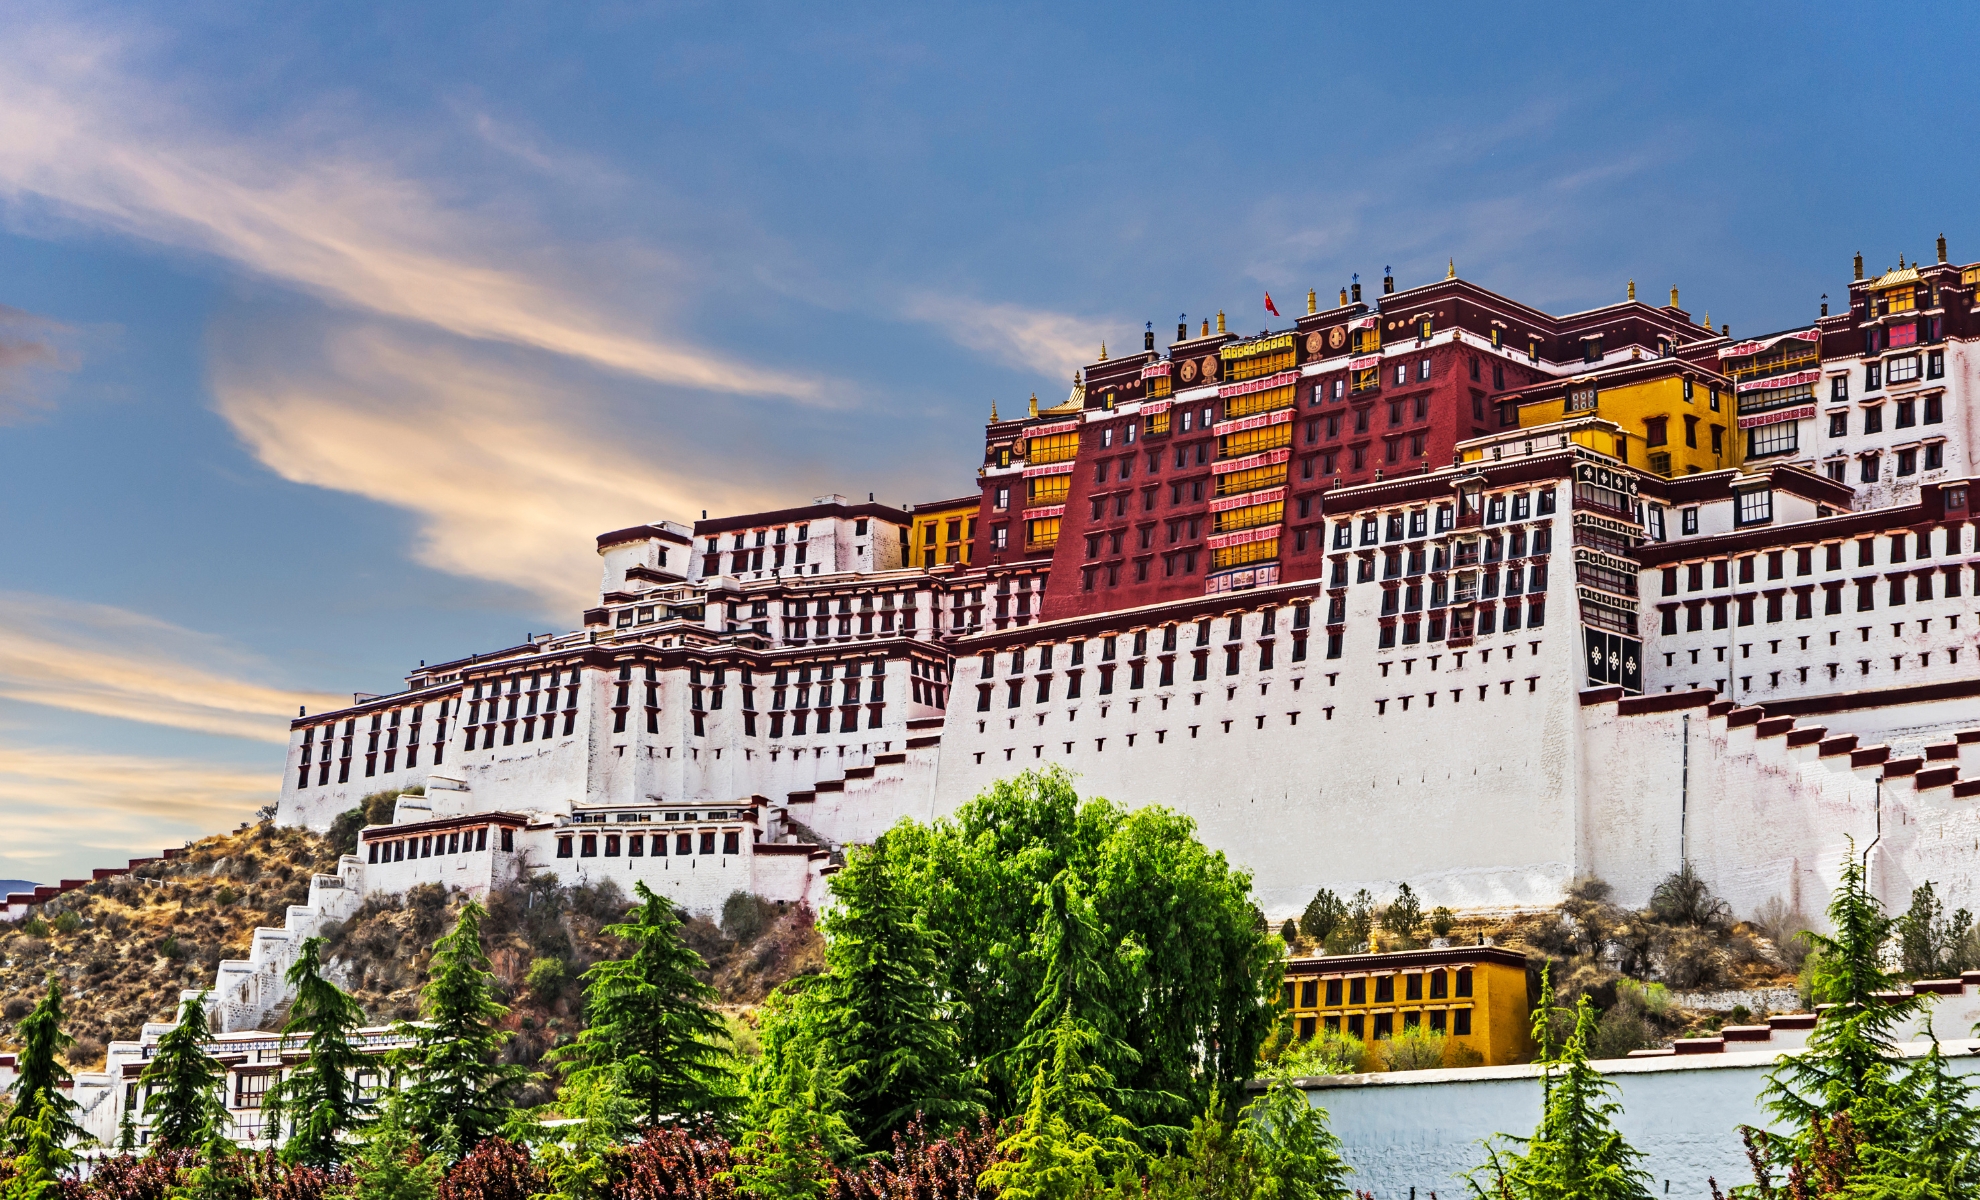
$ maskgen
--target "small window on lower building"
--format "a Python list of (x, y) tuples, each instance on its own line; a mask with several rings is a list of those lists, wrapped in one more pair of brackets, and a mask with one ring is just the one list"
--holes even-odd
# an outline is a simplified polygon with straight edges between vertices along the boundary
[(1339, 1007), (1342, 1002), (1342, 981), (1338, 979), (1333, 979), (1326, 982), (1325, 1003), (1327, 1007)]
[(723, 844), (722, 853), (726, 855), (738, 854), (740, 850), (740, 833), (736, 831), (728, 831), (723, 833)]
[(1365, 1019), (1361, 1014), (1347, 1016), (1346, 1023), (1349, 1036), (1360, 1039), (1364, 1036), (1365, 1028)]
[(569, 835), (560, 835), (557, 839), (557, 846), (556, 857), (561, 858), (572, 858), (572, 848), (573, 838)]
[(502, 828), (500, 836), (500, 849), (504, 852), (514, 852), (514, 829)]
[(609, 857), (619, 857), (621, 853), (621, 835), (609, 834), (605, 836), (604, 856)]
[(1373, 1015), (1372, 1036), (1375, 1040), (1392, 1037), (1394, 1029), (1394, 1013), (1379, 1013)]
[(1435, 1032), (1442, 1033), (1446, 1031), (1448, 1022), (1448, 1014), (1446, 1010), (1439, 1009), (1428, 1011), (1428, 1024), (1430, 1029)]
[(1455, 995), (1459, 997), (1471, 997), (1473, 993), (1473, 973), (1471, 968), (1461, 968), (1456, 971), (1456, 978)]
[(699, 854), (715, 854), (715, 840), (716, 836), (714, 831), (703, 831), (700, 836)]
[(1472, 1010), (1468, 1008), (1452, 1010), (1451, 1017), (1451, 1033), (1456, 1036), (1469, 1036), (1472, 1032)]
[(598, 855), (598, 835), (588, 834), (580, 837), (580, 857), (594, 857)]
[(1301, 1041), (1311, 1040), (1316, 1034), (1317, 1019), (1313, 1017), (1303, 1017), (1298, 1020), (1298, 1036)]

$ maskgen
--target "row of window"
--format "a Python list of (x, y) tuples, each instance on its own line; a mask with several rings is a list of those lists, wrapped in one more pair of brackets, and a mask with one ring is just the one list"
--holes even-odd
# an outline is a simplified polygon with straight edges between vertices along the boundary
[[(622, 857), (633, 858), (647, 857), (649, 843), (652, 857), (668, 857), (670, 838), (674, 856), (711, 855), (716, 853), (718, 830), (704, 830), (693, 832), (643, 834), (562, 834), (557, 837), (556, 858), (564, 859), (575, 857), (589, 858), (602, 856), (610, 858)], [(741, 836), (739, 831), (719, 831), (722, 855), (740, 854)]]
[[(368, 863), (376, 864), (484, 851), (488, 850), (488, 826), (482, 826), (470, 829), (400, 838), (368, 841)], [(503, 852), (514, 852), (514, 829), (504, 826), (499, 832), (498, 847)]]
[[(1379, 1040), (1393, 1036), (1395, 1029), (1395, 1013), (1382, 1013), (1298, 1018), (1297, 1035), (1302, 1040), (1309, 1040), (1315, 1036), (1321, 1024), (1331, 1033), (1346, 1032), (1354, 1038)], [(1468, 1007), (1403, 1010), (1402, 1015), (1405, 1030), (1427, 1024), (1430, 1031), (1464, 1037), (1472, 1034), (1472, 1009)]]
[[(1877, 391), (1888, 385), (1918, 380), (1944, 378), (1944, 350), (1934, 350), (1923, 355), (1911, 354), (1863, 364), (1865, 392)], [(1831, 401), (1846, 402), (1850, 399), (1850, 374), (1838, 374), (1831, 377)], [(1901, 326), (1891, 330), (1893, 344), (1915, 344), (1917, 338), (1915, 327)], [(1910, 329), (1909, 342), (1899, 342), (1901, 329)]]
[(1473, 995), (1473, 970), (1467, 966), (1455, 969), (1435, 968), (1428, 971), (1300, 980), (1296, 997), (1293, 982), (1284, 983), (1282, 998), (1286, 1008), (1306, 1009), (1395, 1003), (1397, 999), (1397, 980), (1401, 979), (1403, 1000), (1413, 1002), (1429, 999), (1468, 998)]
[[(370, 714), (364, 758), (364, 777), (418, 767), (425, 704)], [(315, 786), (327, 786), (335, 749), (339, 783), (349, 782), (358, 719), (346, 719), (340, 745), (336, 736), (336, 722), (305, 728), (299, 759), (297, 788), (306, 788), (312, 785), (312, 766)], [(432, 730), (433, 766), (443, 761), (448, 716), (453, 700), (442, 700)], [(406, 744), (399, 743), (403, 731)]]
[[(1449, 543), (1428, 543), (1405, 547), (1387, 547), (1382, 552), (1381, 579), (1385, 581), (1516, 559), (1550, 554), (1552, 527), (1543, 525), (1531, 529), (1516, 528), (1507, 533), (1457, 539)], [(1357, 555), (1356, 583), (1369, 583), (1377, 580), (1376, 555), (1370, 550)], [(1348, 556), (1333, 555), (1328, 586), (1339, 589), (1348, 586)]]
[[(1739, 627), (1755, 624), (1757, 601), (1763, 603), (1766, 623), (1784, 622), (1788, 592), (1778, 591), (1768, 594), (1700, 599), (1658, 606), (1662, 611), (1661, 633), (1670, 635), (1679, 633), (1679, 611), (1685, 612), (1683, 632), (1703, 631), (1705, 608), (1711, 607), (1711, 630), (1724, 630), (1733, 619)], [(1952, 599), (1961, 596), (1963, 566), (1953, 565), (1885, 577), (1886, 606), (1901, 606), (1909, 602), (1924, 603), (1934, 600), (1934, 577), (1943, 577), (1942, 596)], [(1822, 615), (1841, 615), (1845, 610), (1845, 588), (1852, 582), (1856, 589), (1855, 612), (1875, 610), (1878, 579), (1865, 579), (1800, 586), (1792, 590), (1795, 620), (1814, 618), (1814, 591), (1818, 585), (1824, 593)], [(1980, 590), (1980, 566), (1975, 566), (1975, 588)]]
[[(1490, 525), (1529, 520), (1536, 516), (1552, 515), (1556, 510), (1556, 491), (1550, 488), (1532, 492), (1525, 491), (1490, 494), (1478, 502), (1467, 498), (1466, 503), (1480, 503), (1484, 523)], [(1400, 541), (1430, 536), (1432, 512), (1426, 508), (1364, 515), (1358, 519), (1360, 546), (1372, 546), (1384, 541)], [(1336, 522), (1333, 528), (1332, 547), (1338, 550), (1352, 548), (1355, 543), (1355, 518)], [(1451, 503), (1436, 506), (1434, 532), (1442, 533), (1454, 528), (1456, 513)]]
[[(1534, 596), (1525, 600), (1507, 599), (1502, 604), (1480, 603), (1475, 607), (1431, 612), (1427, 618), (1408, 615), (1383, 621), (1378, 634), (1378, 649), (1390, 649), (1396, 646), (1464, 639), (1511, 632), (1521, 628), (1536, 629), (1544, 625), (1546, 610), (1545, 596)], [(1339, 634), (1329, 634), (1327, 658), (1340, 658)]]
[[(1738, 557), (1710, 559), (1711, 588), (1725, 588), (1735, 583), (1752, 584), (1762, 577), (1770, 581), (1788, 577), (1788, 554), (1793, 554), (1793, 575), (1808, 576), (1816, 573), (1815, 560), (1819, 549), (1823, 560), (1822, 571), (1840, 571), (1845, 569), (1845, 541), (1834, 541), (1815, 546), (1804, 546)], [(1886, 537), (1870, 536), (1853, 539), (1855, 568), (1877, 566), (1879, 541), (1885, 546), (1884, 563), (1897, 564), (1934, 558), (1934, 529), (1895, 532)], [(1681, 576), (1685, 591), (1705, 590), (1706, 561), (1662, 567), (1662, 595), (1678, 595)], [(1964, 553), (1964, 525), (1951, 523), (1938, 530), (1939, 556), (1954, 556)], [(1976, 534), (1974, 550), (1980, 552), (1980, 534)]]

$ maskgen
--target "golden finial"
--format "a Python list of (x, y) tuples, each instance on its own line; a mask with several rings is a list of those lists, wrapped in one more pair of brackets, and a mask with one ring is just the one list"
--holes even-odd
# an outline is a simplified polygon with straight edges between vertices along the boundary
[(1904, 256), (1901, 252), (1898, 266), (1900, 270), (1904, 269), (1906, 265)]
[(1637, 299), (1635, 282), (1632, 278), (1628, 283), (1627, 295), (1627, 299), (1632, 302)]
[(1670, 307), (1674, 309), (1679, 307), (1679, 290), (1676, 286), (1672, 286), (1670, 293)]
[(1217, 315), (1217, 333), (1222, 334), (1227, 332), (1224, 312), (1220, 310)]
[(1100, 345), (1099, 361), (1107, 361), (1107, 352), (1105, 343), (1103, 339)]
[(991, 404), (990, 419), (991, 424), (997, 423), (999, 419), (996, 403), (993, 399)]
[(1206, 337), (1210, 334), (1209, 321), (1207, 318), (1202, 321), (1201, 331), (1200, 336)]
[(1344, 308), (1348, 303), (1348, 291), (1344, 286), (1339, 293), (1339, 305)]
[(1307, 299), (1307, 311), (1309, 315), (1317, 314), (1317, 291), (1314, 289), (1309, 289), (1309, 293)]
[(1448, 261), (1447, 272), (1447, 279), (1456, 279), (1454, 257)]
[(1028, 415), (1035, 418), (1038, 414), (1038, 400), (1034, 391), (1030, 397), (1029, 402)]
[(1704, 327), (1710, 330), (1711, 324), (1709, 310), (1706, 310), (1704, 314), (1702, 323)]

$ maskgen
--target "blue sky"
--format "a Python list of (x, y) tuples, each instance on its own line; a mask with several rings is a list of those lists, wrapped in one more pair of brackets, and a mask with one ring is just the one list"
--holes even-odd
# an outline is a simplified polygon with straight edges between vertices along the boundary
[(412, 665), (571, 626), (596, 583), (595, 533), (639, 521), (789, 504), (828, 490), (905, 502), (969, 491), (988, 405), (1062, 398), (1074, 367), (1098, 351), (1226, 309), (1235, 329), (1263, 328), (1263, 290), (1285, 310), (1391, 265), (1405, 287), (1446, 269), (1556, 312), (1682, 287), (1685, 306), (1751, 334), (1812, 318), (1822, 293), (1844, 294), (1853, 251), (1877, 270), (1949, 236), (1954, 258), (1980, 259), (1970, 61), (1980, 9), (1924, 5), (1875, 15), (1859, 7), (844, 6), (455, 4), (9, 4), (0, 72), (0, 801), (10, 819), (0, 876), (52, 880), (235, 823), (276, 791), (286, 716), (356, 690), (385, 690)]

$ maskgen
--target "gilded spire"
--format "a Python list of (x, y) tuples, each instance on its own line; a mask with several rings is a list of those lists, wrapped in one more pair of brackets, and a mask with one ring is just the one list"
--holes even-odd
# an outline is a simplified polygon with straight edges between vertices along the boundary
[(1099, 361), (1107, 361), (1107, 352), (1104, 340), (1103, 339), (1100, 345)]
[(1227, 332), (1226, 328), (1225, 313), (1220, 309), (1217, 315), (1217, 333), (1222, 334)]
[(1207, 337), (1210, 332), (1209, 321), (1206, 317), (1202, 322), (1200, 336)]
[(1317, 314), (1317, 291), (1314, 289), (1309, 289), (1309, 293), (1307, 299), (1307, 311), (1309, 315)]
[(1679, 290), (1676, 286), (1672, 286), (1670, 293), (1670, 307), (1675, 309), (1679, 307)]
[(1632, 302), (1637, 299), (1635, 282), (1632, 278), (1628, 283), (1627, 295), (1627, 299)]
[(1447, 279), (1456, 279), (1454, 257), (1448, 261), (1447, 272)]
[(998, 423), (999, 419), (996, 403), (993, 399), (991, 404), (990, 417), (990, 423)]
[(1028, 415), (1035, 418), (1038, 414), (1038, 400), (1034, 391), (1030, 397), (1029, 402)]
[(1339, 293), (1339, 305), (1344, 308), (1348, 303), (1348, 291), (1344, 286)]

